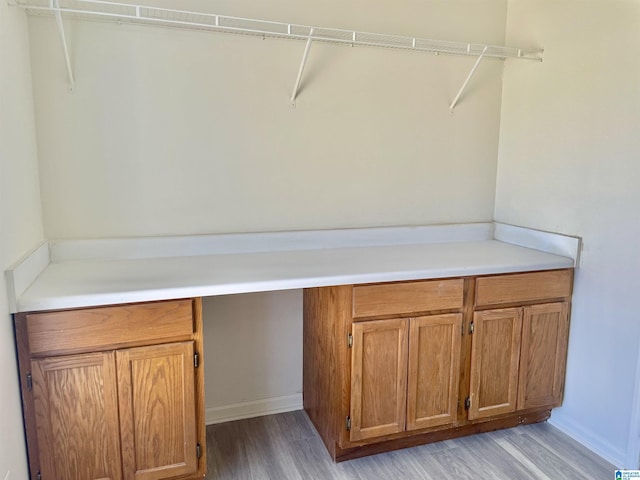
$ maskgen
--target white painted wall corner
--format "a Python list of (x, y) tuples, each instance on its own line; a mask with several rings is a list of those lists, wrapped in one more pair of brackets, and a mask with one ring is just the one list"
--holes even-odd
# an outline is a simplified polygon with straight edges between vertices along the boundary
[(625, 461), (625, 452), (612, 446), (610, 442), (603, 438), (594, 434), (593, 431), (585, 429), (580, 423), (566, 417), (552, 414), (549, 423), (593, 452), (606, 460), (612, 464), (617, 468), (623, 468)]

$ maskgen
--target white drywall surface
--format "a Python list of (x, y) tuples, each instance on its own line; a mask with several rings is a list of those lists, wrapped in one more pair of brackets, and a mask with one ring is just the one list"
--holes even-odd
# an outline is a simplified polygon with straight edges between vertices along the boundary
[[(0, 2), (0, 270), (4, 271), (9, 266), (40, 243), (43, 237), (39, 185), (34, 113), (32, 95), (27, 23), (24, 11), (8, 7), (6, 2)], [(26, 479), (28, 474), (14, 341), (13, 323), (9, 311), (5, 278), (3, 274), (0, 278), (0, 393), (0, 433), (0, 472), (11, 472), (15, 479)]]
[[(495, 216), (496, 221), (583, 237), (581, 267), (576, 270), (564, 406), (552, 413), (552, 422), (618, 466), (623, 465), (631, 447), (630, 433), (640, 431), (640, 425), (630, 426), (640, 333), (636, 301), (640, 266), (637, 240), (640, 235), (640, 190), (637, 185), (640, 174), (640, 40), (640, 3), (632, 1), (574, 1), (564, 0), (526, 1), (514, 0), (509, 2), (506, 43), (535, 43), (546, 47), (542, 65), (508, 64), (504, 77)], [(637, 468), (637, 450), (635, 460), (629, 467)]]
[[(493, 59), (484, 60), (452, 115), (448, 107), (476, 59), (365, 47), (313, 44), (295, 109), (289, 103), (305, 42), (109, 23), (66, 21), (68, 40), (76, 81), (74, 94), (68, 94), (65, 68), (53, 18), (30, 18), (33, 74), (46, 236), (50, 239), (268, 231), (492, 221), (503, 62)], [(507, 1), (372, 2), (311, 0), (303, 2), (288, 0), (241, 2), (182, 1), (180, 8), (215, 9), (216, 13), (471, 42), (503, 43)]]

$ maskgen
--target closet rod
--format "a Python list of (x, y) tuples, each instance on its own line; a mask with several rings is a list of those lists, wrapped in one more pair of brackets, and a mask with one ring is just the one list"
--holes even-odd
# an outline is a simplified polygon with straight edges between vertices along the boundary
[(13, 4), (23, 8), (29, 13), (35, 14), (39, 13), (70, 16), (76, 18), (95, 18), (139, 24), (167, 26), (231, 33), (255, 35), (266, 37), (285, 38), (345, 44), (355, 46), (369, 46), (410, 50), (440, 54), (472, 56), (477, 57), (484, 52), (483, 57), (524, 59), (541, 61), (543, 50), (538, 48), (526, 49), (503, 46), (444, 41), (403, 36), (307, 26), (303, 25), (227, 16), (222, 15), (99, 0), (60, 0), (54, 4), (46, 0), (13, 0)]

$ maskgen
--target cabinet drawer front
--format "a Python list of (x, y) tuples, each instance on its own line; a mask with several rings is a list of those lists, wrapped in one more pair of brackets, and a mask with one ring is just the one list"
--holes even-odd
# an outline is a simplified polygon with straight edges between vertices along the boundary
[(481, 306), (494, 305), (553, 299), (568, 298), (571, 294), (572, 270), (557, 270), (510, 275), (503, 275), (478, 278), (476, 282), (476, 293), (475, 306)]
[(194, 331), (193, 308), (193, 299), (95, 308), (78, 310), (29, 314), (26, 319), (29, 347), (32, 355), (38, 355), (67, 352), (95, 351), (114, 348), (144, 342), (151, 342), (166, 339), (190, 337)]
[(375, 285), (355, 286), (353, 290), (353, 319), (389, 315), (397, 315), (411, 313), (462, 308), (463, 302), (464, 279), (448, 279)]

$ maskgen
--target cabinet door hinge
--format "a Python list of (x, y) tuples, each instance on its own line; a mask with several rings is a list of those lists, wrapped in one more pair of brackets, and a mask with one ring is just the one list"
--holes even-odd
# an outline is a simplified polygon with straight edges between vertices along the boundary
[(196, 454), (198, 459), (200, 459), (202, 455), (202, 450), (201, 445), (199, 442), (196, 446)]
[(347, 416), (346, 419), (346, 430), (349, 431), (351, 430), (351, 420), (350, 416)]
[(353, 347), (353, 335), (350, 333), (348, 333), (348, 347), (351, 348)]
[(29, 391), (32, 391), (33, 385), (32, 375), (31, 373), (27, 373), (26, 378), (26, 384)]
[(469, 326), (469, 334), (473, 334), (475, 329), (475, 326), (473, 321), (472, 321)]
[(199, 354), (200, 353), (196, 352), (194, 354), (194, 368), (198, 368), (199, 366)]
[(465, 400), (464, 404), (465, 410), (469, 410), (471, 404), (470, 397), (466, 397)]
[(41, 472), (39, 470), (36, 475), (36, 480), (42, 480)]

